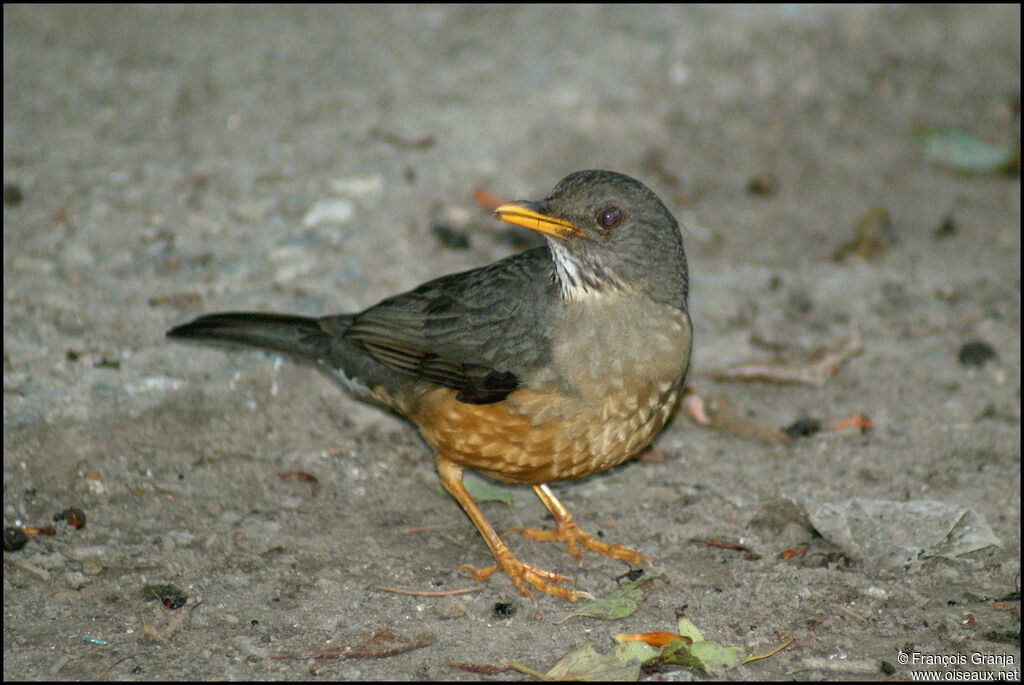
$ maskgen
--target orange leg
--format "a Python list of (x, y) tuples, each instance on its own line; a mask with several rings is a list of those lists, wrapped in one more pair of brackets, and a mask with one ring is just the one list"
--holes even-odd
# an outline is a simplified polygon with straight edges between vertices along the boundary
[(650, 560), (645, 555), (619, 544), (606, 544), (596, 540), (581, 530), (564, 507), (545, 484), (533, 486), (535, 492), (555, 519), (556, 528), (552, 530), (529, 528), (516, 529), (527, 539), (542, 541), (563, 541), (567, 543), (568, 553), (580, 563), (583, 555), (576, 543), (592, 551), (636, 565), (643, 563), (650, 564)]
[(556, 572), (548, 571), (520, 561), (515, 558), (488, 523), (479, 508), (466, 490), (462, 482), (462, 468), (440, 456), (437, 460), (437, 468), (442, 484), (461, 505), (484, 539), (497, 564), (483, 569), (465, 565), (459, 569), (472, 572), (474, 579), (480, 581), (487, 580), (499, 569), (508, 576), (519, 593), (525, 596), (532, 596), (525, 583), (528, 583), (540, 591), (572, 601), (593, 596), (588, 593), (558, 586), (570, 580)]

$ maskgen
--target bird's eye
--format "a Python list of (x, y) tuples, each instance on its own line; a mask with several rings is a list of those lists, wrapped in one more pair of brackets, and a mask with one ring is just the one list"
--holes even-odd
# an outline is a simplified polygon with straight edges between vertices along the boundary
[(622, 216), (621, 211), (615, 207), (609, 207), (601, 212), (598, 218), (599, 224), (606, 229), (611, 229), (615, 227), (620, 223)]

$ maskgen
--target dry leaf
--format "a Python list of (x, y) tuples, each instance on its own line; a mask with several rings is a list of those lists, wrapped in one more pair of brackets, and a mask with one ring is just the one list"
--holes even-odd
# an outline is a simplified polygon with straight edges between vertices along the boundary
[(843, 363), (860, 353), (864, 349), (863, 340), (858, 330), (854, 329), (849, 334), (834, 342), (811, 349), (785, 353), (766, 361), (737, 363), (721, 370), (713, 370), (705, 375), (716, 380), (735, 381), (758, 381), (780, 383), (794, 383), (821, 386), (831, 377), (835, 375)]
[(709, 402), (705, 404), (710, 420), (710, 426), (741, 438), (782, 444), (790, 442), (790, 438), (783, 432), (771, 426), (753, 420), (746, 416), (742, 410), (719, 393)]

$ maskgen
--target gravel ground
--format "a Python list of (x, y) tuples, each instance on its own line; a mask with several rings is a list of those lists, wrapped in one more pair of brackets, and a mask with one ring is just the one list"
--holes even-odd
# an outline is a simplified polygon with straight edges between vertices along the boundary
[[(1019, 140), (1020, 7), (369, 7), (327, 8), (4, 6), (4, 525), (41, 526), (72, 504), (89, 517), (85, 528), (32, 537), (25, 549), (4, 554), (4, 679), (466, 679), (483, 677), (450, 665), (519, 663), (544, 671), (577, 646), (610, 652), (614, 634), (673, 630), (680, 607), (710, 640), (758, 655), (794, 637), (786, 650), (724, 674), (739, 679), (909, 679), (903, 652), (955, 663), (930, 670), (1011, 673), (1019, 667), (1020, 504), (1020, 184), (1018, 176), (957, 174), (928, 160), (916, 130), (955, 125), (995, 143)], [(828, 424), (859, 412), (872, 417), (874, 430), (825, 431), (784, 445), (737, 437), (677, 415), (644, 458), (556, 490), (583, 527), (646, 552), (663, 578), (628, 618), (560, 620), (575, 606), (538, 596), (536, 609), (500, 576), (470, 594), (436, 597), (398, 595), (377, 586), (439, 591), (475, 586), (458, 565), (488, 563), (487, 549), (456, 503), (439, 489), (429, 450), (409, 424), (353, 400), (312, 370), (263, 355), (169, 344), (163, 331), (204, 311), (248, 309), (319, 314), (356, 310), (437, 275), (484, 264), (523, 248), (524, 232), (498, 224), (471, 197), (478, 186), (503, 199), (540, 197), (569, 171), (610, 168), (647, 181), (685, 224), (696, 338), (691, 383), (702, 396), (724, 395), (749, 419), (780, 428), (806, 416)], [(769, 355), (756, 340), (821, 345), (855, 330), (865, 348), (822, 386), (715, 382), (709, 370)], [(573, 575), (579, 587), (601, 595), (614, 589), (626, 566), (591, 554), (579, 568), (559, 546), (507, 536), (520, 558)], [(497, 529), (544, 524), (544, 510), (528, 488), (509, 488), (515, 499), (482, 505)], [(836, 263), (831, 257), (879, 207), (888, 212), (882, 253)], [(176, 611), (152, 600), (146, 586), (170, 583), (188, 597)], [(961, 363), (960, 352), (976, 340), (996, 355), (980, 366)], [(350, 650), (370, 634), (368, 651), (413, 643), (387, 658), (361, 658)], [(645, 677), (691, 679), (700, 673), (675, 666)], [(851, 501), (871, 510), (848, 523), (838, 517)], [(745, 545), (748, 551), (704, 545), (710, 538)]]

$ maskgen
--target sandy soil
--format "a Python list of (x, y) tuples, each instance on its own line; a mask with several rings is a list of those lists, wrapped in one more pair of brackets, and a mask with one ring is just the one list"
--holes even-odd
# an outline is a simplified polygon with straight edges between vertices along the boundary
[[(1020, 185), (1018, 177), (958, 175), (927, 161), (915, 127), (957, 125), (998, 143), (1019, 137), (1020, 6), (795, 8), (371, 8), (12, 7), (4, 6), (4, 525), (42, 525), (71, 504), (86, 511), (88, 525), (4, 554), (4, 678), (22, 679), (479, 678), (449, 665), (522, 663), (543, 671), (579, 644), (610, 651), (613, 634), (672, 630), (680, 606), (709, 639), (763, 654), (792, 633), (789, 649), (729, 672), (734, 679), (911, 677), (899, 650), (935, 656), (1003, 655), (1013, 666), (956, 666), (956, 670), (1019, 670), (1020, 454)], [(539, 197), (567, 172), (608, 167), (648, 181), (685, 225), (696, 336), (692, 383), (705, 396), (723, 393), (750, 418), (781, 428), (807, 415), (828, 423), (862, 411), (876, 422), (872, 431), (825, 432), (781, 447), (698, 426), (681, 414), (658, 436), (652, 456), (556, 490), (584, 527), (648, 553), (666, 580), (625, 620), (562, 619), (569, 605), (539, 596), (537, 612), (499, 576), (471, 594), (440, 598), (397, 595), (376, 586), (440, 590), (475, 586), (457, 566), (488, 563), (486, 548), (455, 502), (439, 490), (428, 450), (410, 425), (354, 401), (312, 370), (264, 356), (168, 344), (163, 331), (201, 312), (246, 308), (316, 314), (355, 310), (434, 276), (487, 263), (522, 247), (470, 197), (478, 185), (505, 199)], [(829, 506), (860, 498), (893, 506), (922, 500), (971, 510), (1002, 544), (951, 556), (916, 554), (897, 566), (852, 554), (778, 503), (779, 498)], [(712, 382), (708, 370), (768, 354), (752, 338), (816, 345), (854, 330), (862, 333), (865, 349), (822, 387)], [(606, 594), (626, 567), (591, 554), (579, 568), (559, 546), (508, 538), (522, 559), (571, 574), (582, 589)], [(385, 658), (310, 658), (380, 628), (409, 639), (429, 633), (432, 645)], [(834, 263), (829, 255), (854, 237), (859, 219), (879, 206), (891, 217), (890, 249), (875, 258)], [(496, 527), (544, 524), (544, 510), (528, 489), (518, 488), (512, 504), (483, 504)], [(189, 600), (171, 612), (143, 592), (153, 583), (173, 583)], [(960, 348), (979, 339), (998, 355), (980, 367), (960, 363)], [(749, 193), (750, 178), (771, 174), (778, 184), (773, 195)], [(465, 232), (468, 248), (437, 238), (438, 222)], [(910, 542), (948, 533), (926, 516)], [(749, 552), (705, 546), (707, 537), (744, 544)], [(317, 221), (314, 207), (329, 200), (335, 217)], [(696, 672), (676, 669), (660, 677), (690, 679)], [(316, 484), (279, 476), (310, 473)], [(894, 522), (876, 520), (884, 540)]]

